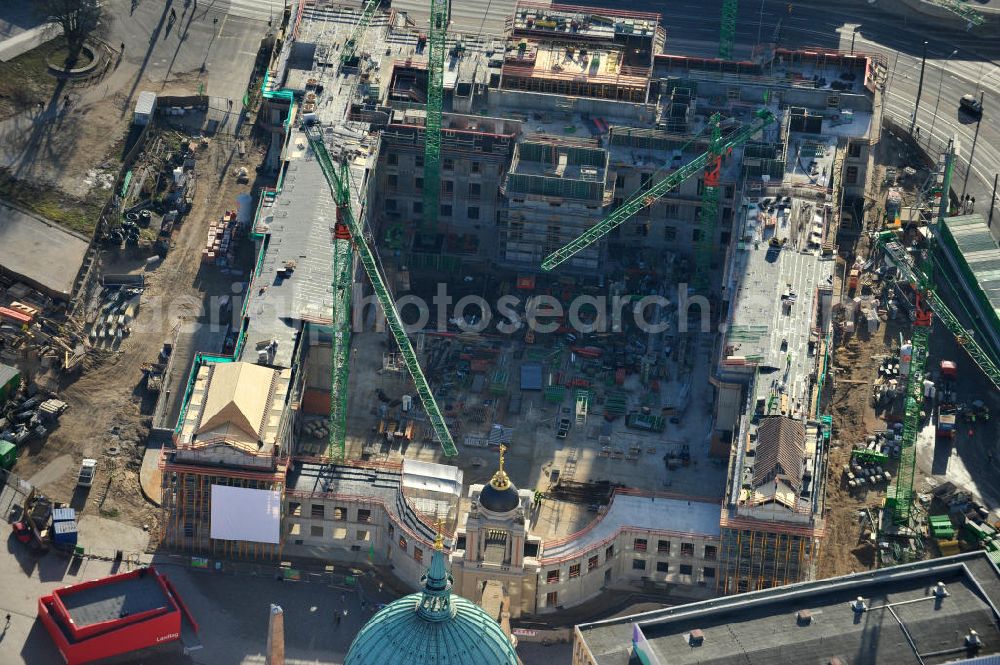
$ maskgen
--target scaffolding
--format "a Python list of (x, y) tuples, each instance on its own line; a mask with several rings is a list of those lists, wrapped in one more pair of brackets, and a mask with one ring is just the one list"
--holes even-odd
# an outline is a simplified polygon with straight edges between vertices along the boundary
[(287, 467), (280, 463), (272, 469), (260, 472), (242, 469), (189, 465), (161, 459), (163, 481), (161, 510), (162, 518), (162, 544), (171, 550), (231, 559), (276, 561), (280, 560), (282, 543), (275, 544), (228, 540), (211, 539), (211, 487), (216, 485), (283, 492)]
[(809, 561), (817, 555), (813, 541), (815, 534), (809, 530), (801, 531), (739, 527), (729, 528), (724, 527), (721, 532), (720, 567), (716, 591), (723, 594), (742, 593), (770, 588), (800, 581), (807, 577)]

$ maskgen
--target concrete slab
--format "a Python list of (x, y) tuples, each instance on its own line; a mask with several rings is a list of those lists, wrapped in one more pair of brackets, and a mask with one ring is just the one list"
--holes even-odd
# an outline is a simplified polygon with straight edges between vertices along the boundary
[(29, 29), (9, 37), (0, 42), (0, 62), (6, 62), (19, 56), (53, 39), (63, 33), (61, 28), (58, 24), (47, 23)]
[(39, 288), (51, 296), (68, 298), (71, 292), (89, 245), (87, 238), (62, 228), (42, 218), (5, 203), (0, 203), (0, 269)]
[(128, 555), (138, 556), (145, 551), (148, 544), (149, 537), (148, 533), (140, 528), (112, 520), (93, 515), (84, 515), (78, 519), (79, 545), (83, 546), (88, 554), (113, 558), (116, 551), (120, 550)]
[(140, 483), (144, 496), (159, 507), (162, 501), (162, 472), (159, 466), (161, 447), (151, 441), (145, 449), (140, 470)]

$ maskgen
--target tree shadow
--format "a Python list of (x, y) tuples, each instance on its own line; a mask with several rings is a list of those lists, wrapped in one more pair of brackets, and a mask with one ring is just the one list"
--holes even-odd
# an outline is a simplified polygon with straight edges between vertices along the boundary
[(42, 147), (50, 141), (53, 128), (50, 122), (54, 120), (61, 124), (62, 115), (67, 113), (68, 94), (64, 94), (68, 81), (64, 78), (59, 78), (56, 86), (49, 100), (41, 114), (36, 118), (29, 137), (17, 158), (17, 164), (12, 173), (17, 179), (27, 174), (26, 170), (33, 166), (43, 152)]
[(127, 96), (121, 112), (120, 117), (124, 117), (131, 107), (131, 102), (142, 79), (145, 71), (148, 66), (154, 50), (159, 39), (160, 34), (164, 29), (164, 24), (167, 23), (166, 34), (169, 34), (170, 26), (168, 19), (172, 8), (173, 0), (168, 0), (165, 4), (159, 21), (150, 34), (149, 43), (141, 64), (136, 72), (135, 79)]
[[(167, 68), (161, 88), (161, 91), (166, 85), (180, 49), (185, 43), (187, 39), (191, 23), (194, 17), (194, 10), (187, 17), (186, 21), (178, 37), (178, 43), (173, 55)], [(167, 34), (169, 34), (170, 26), (168, 23)], [(212, 40), (214, 43), (215, 35), (214, 30)]]

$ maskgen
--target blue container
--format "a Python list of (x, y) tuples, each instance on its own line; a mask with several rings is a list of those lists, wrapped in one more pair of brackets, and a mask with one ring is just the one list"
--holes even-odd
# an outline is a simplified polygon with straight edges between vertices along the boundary
[(77, 543), (77, 525), (75, 521), (60, 521), (53, 524), (53, 539), (55, 543), (65, 545), (75, 546)]
[(75, 509), (66, 507), (68, 508), (58, 508), (53, 510), (52, 517), (54, 522), (75, 521)]

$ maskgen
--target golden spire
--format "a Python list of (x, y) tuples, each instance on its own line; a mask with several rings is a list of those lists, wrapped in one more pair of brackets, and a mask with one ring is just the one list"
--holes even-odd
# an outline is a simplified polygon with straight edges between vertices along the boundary
[(490, 482), (490, 485), (497, 489), (502, 490), (506, 489), (511, 486), (510, 480), (504, 469), (505, 453), (507, 449), (506, 445), (501, 444), (499, 448), (499, 469), (493, 476)]
[(443, 528), (443, 521), (439, 518), (436, 523), (437, 529), (437, 533), (435, 539), (434, 546), (435, 550), (442, 551), (444, 547)]

